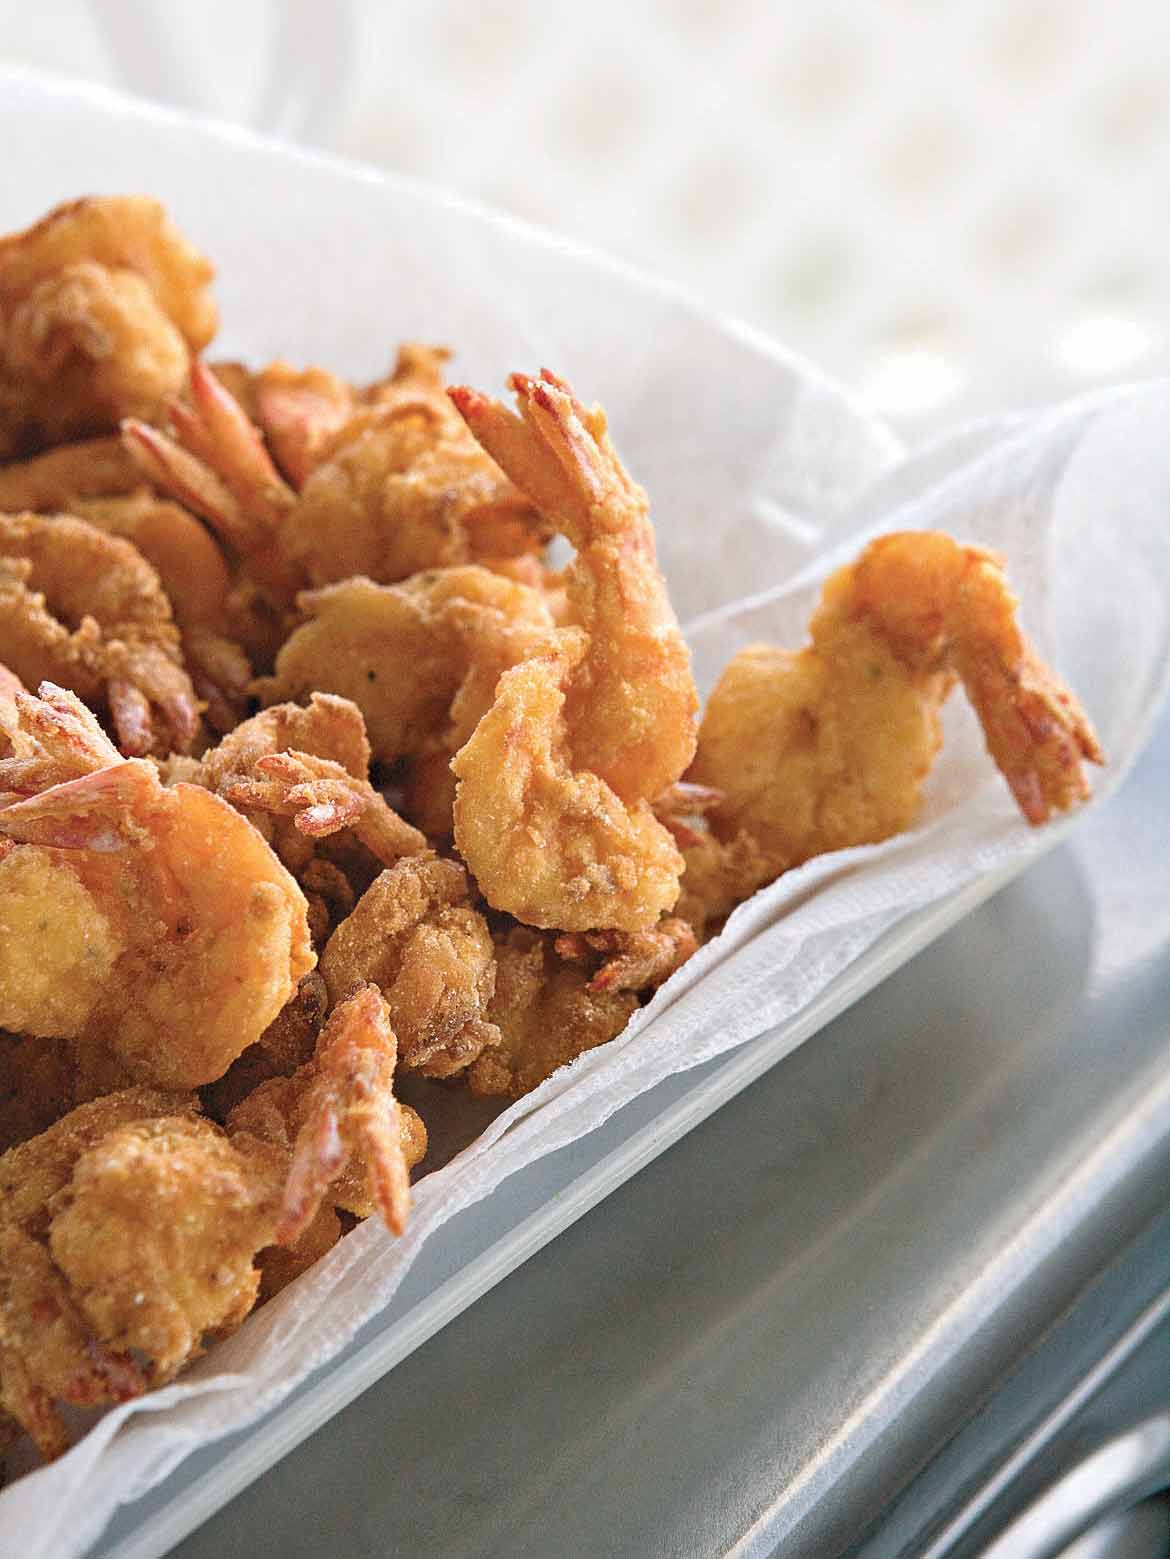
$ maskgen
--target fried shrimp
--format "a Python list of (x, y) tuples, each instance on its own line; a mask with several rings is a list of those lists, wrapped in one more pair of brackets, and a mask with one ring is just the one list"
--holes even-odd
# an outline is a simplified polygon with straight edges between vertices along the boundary
[(617, 983), (593, 989), (597, 960), (562, 959), (555, 951), (553, 935), (514, 925), (496, 938), (496, 987), (487, 1015), (501, 1036), (495, 1045), (484, 1050), (467, 1071), (467, 1083), (474, 1094), (520, 1097), (583, 1052), (608, 1042), (622, 1031), (639, 1005), (637, 996)]
[(300, 595), (297, 602), (310, 618), (289, 637), (278, 656), (274, 676), (256, 684), (263, 697), (299, 698), (312, 688), (328, 688), (353, 700), (365, 715), (375, 759), (388, 766), (406, 758), (413, 764), (407, 786), (407, 807), (429, 835), (450, 834), (454, 784), (448, 764), (490, 704), (500, 672), (531, 654), (555, 626), (542, 591), (474, 564), (422, 572), (397, 585), (379, 586), (366, 579), (350, 580)]
[(189, 749), (199, 729), (197, 700), (179, 651), (179, 635), (157, 573), (133, 545), (77, 518), (28, 514), (17, 516), (0, 515), (0, 658), (30, 687), (45, 678), (66, 685), (94, 707), (107, 708), (121, 747), (130, 755)]
[(450, 392), (470, 428), (578, 551), (565, 576), (573, 626), (558, 630), (543, 649), (500, 676), (493, 703), (452, 763), (458, 786), (454, 811), (455, 841), (490, 904), (532, 924), (566, 930), (647, 930), (677, 899), (683, 862), (670, 835), (654, 815), (650, 801), (678, 780), (694, 753), (697, 703), (688, 654), (658, 570), (645, 496), (625, 474), (608, 438), (601, 410), (586, 411), (561, 382), (546, 372), (539, 381), (513, 375), (521, 417), (469, 389)]
[(127, 1353), (108, 1346), (92, 1333), (47, 1249), (51, 1202), (67, 1188), (77, 1161), (109, 1132), (131, 1121), (192, 1111), (190, 1096), (138, 1089), (81, 1107), (39, 1135), (0, 1156), (0, 1405), (30, 1434), (46, 1460), (60, 1454), (68, 1447), (68, 1434), (54, 1403), (89, 1405), (140, 1395), (148, 1384), (141, 1368)]
[(231, 574), (222, 550), (205, 526), (179, 505), (140, 490), (130, 495), (71, 500), (68, 510), (105, 533), (129, 540), (158, 574), (180, 632), (183, 659), (199, 697), (205, 702), (208, 722), (218, 732), (228, 731), (239, 721), (247, 706), (253, 670), (242, 647), (233, 638), (234, 629), (225, 606), (231, 587)]
[(276, 705), (243, 722), (198, 762), (177, 758), (163, 768), (167, 778), (202, 784), (245, 813), (269, 841), (284, 865), (297, 877), (309, 901), (315, 941), (323, 941), (331, 926), (351, 910), (357, 893), (369, 885), (380, 868), (428, 848), (424, 835), (403, 820), (367, 780), (370, 750), (361, 713), (353, 703), (330, 694), (313, 693), (306, 708), (293, 704)]
[(124, 1090), (80, 1106), (41, 1133), (0, 1156), (0, 1406), (28, 1431), (47, 1460), (67, 1449), (68, 1434), (55, 1404), (91, 1405), (126, 1400), (168, 1380), (213, 1341), (236, 1330), (257, 1302), (264, 1251), (281, 1241), (284, 1280), (325, 1250), (341, 1233), (337, 1216), (314, 1217), (331, 1185), (338, 1206), (380, 1211), (395, 1232), (402, 1232), (409, 1207), (409, 1170), (425, 1149), (425, 1132), (412, 1112), (401, 1114), (392, 1093), (394, 1042), (378, 993), (368, 991), (337, 1010), (311, 1062), (288, 1080), (279, 1100), (267, 1083), (235, 1112), (227, 1131), (199, 1116), (193, 1096), (141, 1087)]
[(398, 1047), (386, 1003), (376, 988), (367, 985), (336, 1006), (320, 1035), (313, 1058), (292, 1075), (264, 1082), (233, 1109), (226, 1123), (230, 1134), (246, 1133), (278, 1145), (291, 1156), (275, 1238), (279, 1244), (294, 1245), (306, 1234), (328, 1192), (332, 1205), (364, 1217), (377, 1210), (392, 1233), (403, 1233), (409, 1209), (409, 1171), (425, 1152), (426, 1134), (419, 1117), (399, 1104), (392, 1091)]
[(191, 365), (190, 404), (175, 398), (168, 404), (173, 437), (132, 418), (123, 426), (127, 447), (150, 480), (206, 519), (245, 560), (247, 569), (270, 591), (288, 602), (297, 583), (320, 586), (359, 575), (394, 584), (425, 568), (539, 552), (549, 528), (470, 436), (442, 390), (441, 354), (404, 347), (395, 375), (340, 423), (345, 391), (336, 383), (271, 376), (249, 386), (250, 396), (290, 474), (306, 473), (298, 495), (275, 467), (256, 426), (226, 386), (198, 361)]
[(644, 991), (655, 989), (673, 974), (697, 949), (697, 939), (693, 927), (679, 917), (667, 917), (651, 930), (633, 933), (608, 931), (562, 934), (556, 938), (554, 945), (556, 953), (564, 959), (585, 964), (599, 964), (586, 988), (592, 993), (623, 990)]
[(499, 1036), (485, 1015), (494, 990), (495, 966), (492, 942), (486, 921), (471, 905), (471, 887), (464, 869), (456, 863), (428, 856), (409, 856), (381, 874), (333, 933), (321, 956), (320, 969), (334, 1004), (369, 982), (380, 988), (388, 1004), (390, 1022), (399, 1040), (401, 1066), (431, 1076), (447, 1076), (465, 1068)]
[(129, 495), (142, 486), (142, 476), (138, 466), (124, 448), (120, 437), (110, 436), (61, 445), (28, 459), (0, 464), (0, 512), (71, 512), (78, 501)]
[(19, 692), (15, 756), (0, 761), (0, 789), (28, 797), (0, 810), (0, 836), (17, 843), (0, 858), (0, 1027), (35, 1035), (64, 1037), (111, 1052), (135, 1077), (167, 1086), (190, 1087), (211, 1082), (268, 1027), (313, 963), (304, 895), (255, 829), (225, 801), (196, 785), (163, 786), (151, 762), (120, 759), (90, 713), (70, 693), (43, 683), (40, 700)]
[(254, 418), (276, 463), (296, 489), (300, 490), (356, 409), (357, 398), (350, 384), (318, 366), (298, 370), (277, 360), (252, 377), (249, 388)]
[(167, 399), (184, 383), (191, 351), (201, 350), (214, 333), (217, 315), (208, 289), (213, 268), (174, 228), (157, 202), (140, 197), (84, 199), (59, 207), (29, 229), (0, 239), (0, 457), (28, 453), (48, 445), (115, 429), (123, 416), (157, 419)]
[(332, 448), (309, 477), (283, 536), (287, 550), (315, 587), (358, 574), (391, 584), (423, 569), (538, 551), (549, 533), (528, 502), (470, 436), (444, 393), (442, 369), (447, 353), (410, 344), (402, 349), (393, 376), (334, 438)]
[(938, 710), (958, 677), (982, 724), (988, 748), (1029, 823), (1037, 824), (1085, 799), (1089, 792), (1081, 761), (1102, 762), (1101, 751), (1084, 712), (1068, 689), (1041, 663), (1017, 626), (1016, 606), (998, 557), (935, 532), (905, 532), (879, 538), (828, 580), (810, 626), (810, 644), (796, 652), (759, 645), (742, 650), (724, 671), (707, 704), (691, 776), (724, 791), (724, 800), (712, 816), (713, 833), (727, 843), (746, 833), (769, 864), (768, 878), (822, 852), (881, 840), (909, 826), (941, 739)]

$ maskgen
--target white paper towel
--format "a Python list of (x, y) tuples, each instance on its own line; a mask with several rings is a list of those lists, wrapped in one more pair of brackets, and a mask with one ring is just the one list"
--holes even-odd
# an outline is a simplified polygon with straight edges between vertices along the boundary
[[(663, 564), (684, 617), (703, 689), (738, 645), (757, 638), (799, 644), (823, 575), (875, 530), (934, 526), (1005, 553), (1029, 633), (1084, 699), (1109, 755), (1097, 802), (1117, 784), (1139, 749), (1164, 693), (1170, 642), (1170, 383), (1116, 391), (1041, 414), (967, 429), (900, 463), (893, 440), (816, 371), (621, 268), (421, 189), (360, 174), (105, 97), (9, 77), (0, 105), (11, 158), (0, 210), (6, 228), (83, 189), (144, 189), (160, 195), (222, 266), (228, 349), (323, 362), (355, 375), (377, 373), (400, 336), (447, 337), (459, 347), (459, 373), (496, 392), (508, 368), (552, 365), (606, 405), (619, 449), (652, 496)], [(825, 856), (788, 875), (736, 911), (723, 934), (686, 965), (613, 1043), (586, 1055), (498, 1116), (472, 1145), (417, 1186), (411, 1226), (398, 1242), (369, 1221), (176, 1385), (108, 1412), (61, 1461), (29, 1474), (0, 1495), (0, 1544), (31, 1559), (79, 1553), (96, 1538), (116, 1505), (145, 1492), (197, 1446), (255, 1420), (340, 1348), (393, 1294), (429, 1234), (524, 1165), (593, 1129), (636, 1093), (794, 1017), (898, 919), (988, 872), (1049, 845), (1057, 831), (1029, 831), (989, 763), (973, 720), (956, 696), (945, 713), (946, 742), (916, 829), (883, 845)]]

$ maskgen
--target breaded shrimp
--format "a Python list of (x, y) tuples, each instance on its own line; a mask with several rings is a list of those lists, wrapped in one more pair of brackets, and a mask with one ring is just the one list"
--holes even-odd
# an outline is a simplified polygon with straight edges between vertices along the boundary
[(427, 849), (425, 836), (402, 820), (368, 781), (370, 749), (361, 712), (351, 701), (331, 694), (313, 692), (307, 706), (278, 704), (241, 723), (195, 765), (185, 763), (176, 770), (180, 778), (204, 785), (250, 815), (260, 813), (289, 818), (297, 832), (309, 840), (324, 839), (346, 828), (384, 865)]
[[(320, 385), (321, 399), (303, 381), (296, 393), (249, 385), (258, 415), (267, 419), (278, 447), (283, 441), (286, 470), (305, 472), (303, 490), (298, 495), (277, 472), (252, 419), (215, 375), (195, 361), (191, 370), (191, 404), (172, 400), (170, 414), (174, 437), (129, 419), (123, 431), (127, 446), (151, 481), (205, 518), (245, 558), (245, 567), (269, 589), (287, 598), (297, 583), (320, 586), (361, 574), (382, 583), (394, 583), (426, 568), (538, 552), (549, 532), (530, 504), (503, 476), (467, 432), (442, 391), (441, 354), (405, 347), (392, 380), (372, 392), (350, 418), (326, 431), (343, 404), (343, 391)], [(298, 411), (291, 409), (289, 393), (299, 398), (299, 414), (312, 420), (293, 435)], [(289, 441), (300, 444), (289, 457)]]
[(46, 1248), (52, 1220), (50, 1205), (66, 1190), (78, 1160), (109, 1133), (129, 1122), (169, 1115), (182, 1118), (195, 1110), (191, 1096), (138, 1088), (83, 1105), (39, 1135), (0, 1155), (0, 1404), (29, 1432), (46, 1460), (64, 1452), (69, 1436), (54, 1404), (58, 1401), (86, 1406), (135, 1396), (147, 1389), (146, 1375), (129, 1354), (106, 1345), (91, 1331)]
[(129, 755), (189, 750), (199, 728), (197, 700), (179, 650), (179, 635), (157, 573), (134, 546), (74, 517), (0, 514), (0, 658), (30, 687), (47, 678), (68, 687), (94, 707), (107, 708), (121, 747)]
[(130, 495), (142, 486), (141, 471), (116, 435), (61, 445), (25, 460), (13, 461), (0, 465), (0, 512), (72, 512), (77, 501)]
[(1001, 561), (992, 554), (933, 532), (904, 532), (879, 538), (826, 582), (805, 649), (791, 652), (759, 644), (741, 651), (724, 671), (707, 704), (691, 778), (722, 789), (725, 799), (711, 815), (713, 831), (724, 843), (746, 833), (767, 862), (769, 878), (819, 853), (881, 840), (909, 826), (941, 739), (938, 710), (958, 677), (980, 719), (990, 752), (1029, 823), (1037, 824), (1085, 799), (1089, 791), (1081, 760), (1102, 762), (1101, 750), (1086, 716), (1069, 690), (1041, 663), (1021, 632)]
[(149, 761), (121, 760), (90, 713), (70, 693), (43, 683), (40, 700), (19, 692), (15, 756), (0, 761), (0, 790), (28, 796), (0, 810), (0, 837), (18, 843), (0, 858), (0, 1025), (16, 1032), (69, 1038), (109, 1050), (139, 1079), (169, 1086), (194, 1087), (216, 1079), (269, 1025), (313, 963), (304, 895), (258, 833), (233, 807), (201, 787), (181, 784), (167, 790)]
[(456, 843), (490, 904), (532, 924), (566, 930), (646, 930), (675, 902), (683, 863), (670, 835), (655, 817), (650, 802), (678, 780), (694, 753), (697, 703), (688, 654), (658, 570), (645, 496), (629, 479), (610, 444), (601, 410), (586, 411), (559, 380), (546, 372), (539, 381), (512, 376), (521, 417), (469, 389), (450, 392), (474, 433), (578, 550), (566, 574), (568, 604), (576, 625), (558, 630), (546, 647), (500, 677), (494, 702), (452, 764), (458, 783), (454, 814)]
[(691, 925), (679, 917), (666, 917), (651, 930), (633, 933), (609, 931), (561, 934), (555, 938), (554, 947), (557, 955), (568, 961), (597, 966), (586, 988), (591, 993), (610, 991), (651, 991), (666, 981), (697, 950), (696, 934)]
[(499, 1037), (485, 1016), (494, 989), (495, 967), (491, 937), (484, 917), (471, 907), (471, 886), (461, 865), (428, 855), (407, 857), (379, 876), (332, 935), (321, 956), (320, 969), (335, 1004), (369, 982), (379, 987), (388, 1002), (389, 1019), (398, 1038), (401, 1066), (432, 1076), (446, 1076), (463, 1069)]
[(139, 1087), (121, 1091), (75, 1108), (50, 1128), (0, 1156), (0, 1405), (29, 1432), (47, 1459), (65, 1450), (69, 1439), (55, 1403), (91, 1405), (127, 1399), (172, 1378), (210, 1342), (237, 1329), (257, 1301), (261, 1279), (260, 1254), (277, 1242), (286, 1248), (269, 1266), (269, 1293), (322, 1253), (342, 1232), (334, 1204), (364, 1216), (377, 1209), (393, 1232), (402, 1233), (409, 1208), (409, 1170), (425, 1153), (426, 1132), (416, 1114), (397, 1105), (392, 1089), (396, 1047), (383, 1000), (369, 988), (339, 1006), (322, 1033), (313, 1058), (292, 1076), (265, 1083), (231, 1112), (226, 1130), (200, 1117), (192, 1095)]
[(357, 398), (351, 386), (333, 374), (316, 366), (298, 370), (278, 360), (251, 377), (250, 388), (254, 418), (278, 467), (299, 492), (356, 409)]
[(553, 936), (515, 925), (496, 936), (497, 984), (487, 1015), (501, 1035), (496, 1045), (484, 1050), (467, 1071), (467, 1081), (473, 1094), (521, 1096), (582, 1053), (610, 1041), (622, 1031), (639, 1004), (637, 996), (617, 983), (601, 989), (593, 989), (594, 972), (588, 963), (560, 958), (554, 948)]
[(211, 533), (183, 507), (140, 490), (129, 495), (91, 499), (75, 498), (67, 505), (69, 512), (108, 534), (122, 537), (132, 543), (158, 574), (180, 632), (182, 656), (198, 695), (205, 701), (207, 720), (216, 731), (232, 730), (247, 708), (252, 669), (244, 649), (233, 639), (234, 628), (226, 608), (232, 580), (227, 560)]
[(528, 656), (551, 635), (554, 623), (543, 591), (475, 564), (422, 572), (397, 585), (382, 586), (360, 577), (300, 595), (297, 603), (311, 618), (294, 632), (279, 652), (274, 676), (256, 683), (262, 697), (300, 697), (313, 688), (328, 688), (352, 699), (365, 714), (375, 758), (385, 765), (410, 759), (406, 807), (429, 835), (449, 835), (454, 788), (449, 762), (491, 703), (500, 673)]
[(425, 1153), (426, 1135), (418, 1116), (399, 1104), (392, 1091), (398, 1046), (385, 1001), (374, 986), (362, 987), (336, 1007), (320, 1035), (313, 1058), (290, 1077), (275, 1078), (260, 1085), (231, 1111), (226, 1124), (230, 1135), (248, 1134), (275, 1144), (291, 1156), (275, 1238), (281, 1245), (295, 1245), (303, 1238), (329, 1192), (330, 1204), (363, 1217), (377, 1210), (392, 1233), (403, 1233), (409, 1208), (409, 1171)]
[(199, 351), (215, 332), (216, 312), (209, 293), (212, 267), (173, 227), (159, 204), (141, 197), (83, 199), (60, 207), (27, 230), (0, 239), (0, 457), (31, 452), (50, 444), (113, 430), (123, 416), (158, 419), (166, 401), (184, 382), (191, 351)]

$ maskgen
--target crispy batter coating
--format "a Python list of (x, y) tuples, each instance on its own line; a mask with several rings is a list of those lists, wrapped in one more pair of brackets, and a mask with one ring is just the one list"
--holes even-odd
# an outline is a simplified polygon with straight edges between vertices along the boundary
[(296, 489), (300, 490), (356, 409), (357, 398), (351, 386), (334, 374), (315, 366), (299, 370), (277, 360), (252, 377), (250, 388), (253, 417), (259, 427), (278, 467)]
[(19, 1227), (0, 1224), (0, 1404), (30, 1433), (44, 1459), (51, 1459), (68, 1449), (68, 1432), (54, 1404), (58, 1401), (84, 1407), (119, 1401), (140, 1395), (148, 1383), (138, 1365), (129, 1355), (110, 1348), (94, 1335), (74, 1302), (67, 1283), (44, 1246)]
[(202, 349), (215, 330), (216, 314), (209, 290), (212, 268), (178, 233), (157, 203), (140, 197), (83, 199), (58, 208), (31, 228), (0, 240), (0, 457), (28, 453), (51, 444), (114, 430), (123, 416), (157, 420), (168, 397), (182, 387), (191, 351)]
[(173, 1116), (127, 1124), (111, 1131), (79, 1157), (68, 1187), (55, 1199), (48, 1247), (75, 1303), (96, 1335), (119, 1353), (134, 1350), (148, 1358), (152, 1382), (168, 1379), (201, 1350), (205, 1337), (226, 1335), (237, 1328), (254, 1305), (260, 1280), (254, 1253), (272, 1240), (286, 1160), (277, 1149), (244, 1136), (230, 1142), (216, 1125), (198, 1118)]
[(359, 575), (391, 584), (424, 569), (537, 551), (549, 532), (532, 508), (467, 431), (444, 393), (442, 368), (447, 353), (427, 347), (403, 347), (393, 376), (376, 394), (374, 405), (359, 410), (333, 437), (331, 449), (312, 471), (282, 534), (284, 549), (315, 587)]
[(67, 1449), (68, 1435), (55, 1403), (94, 1405), (137, 1395), (197, 1352), (203, 1333), (234, 1327), (246, 1312), (247, 1277), (233, 1269), (233, 1255), (245, 1236), (239, 1196), (229, 1181), (235, 1168), (255, 1199), (268, 1169), (269, 1218), (262, 1235), (272, 1226), (282, 1158), (263, 1144), (249, 1143), (228, 1162), (219, 1130), (195, 1119), (192, 1097), (135, 1088), (77, 1108), (48, 1130), (0, 1156), (0, 1404), (31, 1434), (46, 1459)]
[[(4, 782), (6, 773), (28, 784), (30, 761), (51, 769), (58, 738), (67, 757), (91, 770), (0, 810), (0, 835), (21, 842), (0, 859), (0, 907), (9, 934), (0, 940), (0, 1024), (15, 1031), (95, 1041), (118, 1056), (139, 1078), (172, 1086), (196, 1086), (213, 1080), (268, 1027), (313, 963), (304, 896), (258, 833), (230, 806), (203, 788), (181, 784), (167, 790), (148, 761), (119, 760), (88, 713), (70, 696), (45, 684), (45, 700), (18, 694), (26, 741), (41, 740), (42, 759), (0, 759), (0, 790), (20, 787)], [(67, 718), (63, 740), (56, 717)]]
[(120, 744), (128, 755), (189, 750), (198, 730), (198, 704), (179, 649), (179, 634), (157, 573), (134, 545), (73, 517), (28, 515), (0, 515), (0, 657), (28, 687), (48, 679), (70, 688), (95, 708), (108, 710)]
[(467, 1072), (467, 1082), (474, 1094), (521, 1096), (585, 1051), (607, 1042), (622, 1031), (639, 1004), (635, 994), (615, 987), (594, 991), (590, 968), (559, 958), (554, 949), (552, 936), (515, 925), (496, 940), (496, 990), (488, 1011), (489, 1020), (499, 1028), (500, 1041), (475, 1060)]
[(79, 501), (130, 495), (142, 486), (141, 472), (117, 436), (107, 436), (58, 446), (31, 458), (0, 465), (0, 512), (73, 512), (73, 505)]
[(263, 699), (300, 698), (313, 689), (326, 688), (354, 701), (364, 714), (375, 759), (387, 766), (403, 758), (422, 759), (437, 753), (444, 768), (490, 702), (499, 673), (529, 653), (554, 627), (543, 592), (477, 565), (423, 571), (400, 584), (385, 586), (357, 577), (297, 597), (309, 620), (293, 632), (278, 654), (274, 676), (256, 684)]
[(36, 1237), (46, 1233), (50, 1222), (49, 1203), (67, 1184), (79, 1157), (115, 1128), (139, 1120), (196, 1113), (196, 1100), (188, 1093), (136, 1087), (83, 1104), (36, 1137), (0, 1155), (0, 1223), (16, 1224)]
[(683, 862), (668, 831), (656, 820), (650, 802), (678, 779), (694, 753), (697, 701), (688, 654), (657, 565), (645, 494), (627, 476), (610, 442), (601, 409), (586, 411), (563, 383), (547, 372), (538, 381), (512, 375), (520, 416), (468, 389), (451, 393), (475, 435), (578, 550), (566, 574), (568, 602), (577, 625), (557, 631), (553, 644), (500, 677), (494, 702), (452, 764), (458, 783), (454, 814), (455, 842), (490, 904), (534, 925), (577, 931), (596, 929), (646, 930), (676, 901)]
[(241, 810), (259, 829), (308, 896), (315, 945), (323, 943), (332, 927), (349, 912), (382, 866), (427, 848), (425, 836), (403, 820), (366, 779), (370, 748), (360, 710), (346, 699), (314, 692), (306, 708), (291, 704), (276, 705), (239, 725), (198, 763), (177, 758), (164, 767), (167, 779), (202, 784)]
[(69, 1438), (56, 1403), (95, 1404), (125, 1399), (172, 1377), (210, 1341), (236, 1330), (256, 1302), (261, 1276), (255, 1257), (277, 1238), (289, 1246), (287, 1256), (269, 1261), (268, 1289), (274, 1291), (332, 1244), (342, 1228), (337, 1217), (316, 1207), (350, 1160), (339, 1196), (376, 1205), (395, 1232), (401, 1232), (409, 1204), (409, 1167), (426, 1149), (418, 1118), (401, 1118), (391, 1090), (395, 1046), (380, 996), (371, 989), (341, 1006), (323, 1033), (312, 1063), (278, 1084), (290, 1091), (283, 1114), (265, 1083), (227, 1132), (199, 1116), (192, 1096), (135, 1087), (80, 1106), (39, 1135), (0, 1156), (0, 1407), (31, 1434), (46, 1459), (66, 1450)]
[(337, 927), (321, 955), (320, 969), (335, 1004), (370, 981), (383, 992), (398, 1041), (402, 1066), (432, 1076), (446, 1076), (466, 1068), (497, 1035), (485, 1016), (494, 989), (495, 965), (491, 937), (484, 917), (471, 907), (471, 888), (465, 870), (455, 862), (416, 855), (383, 872), (360, 899), (352, 914)]
[(208, 530), (183, 507), (140, 490), (130, 495), (70, 500), (68, 510), (103, 532), (129, 540), (157, 573), (181, 634), (182, 657), (198, 694), (207, 704), (207, 719), (217, 731), (231, 730), (247, 707), (252, 668), (244, 650), (233, 638), (234, 629), (226, 605), (232, 584), (227, 558)]
[(201, 351), (213, 337), (219, 320), (209, 287), (215, 271), (209, 261), (181, 236), (158, 201), (142, 196), (87, 197), (60, 205), (25, 231), (0, 239), (0, 297), (22, 296), (41, 278), (80, 258), (90, 259), (108, 268), (127, 268), (142, 277), (192, 349)]
[(824, 851), (878, 841), (909, 826), (941, 739), (937, 712), (958, 676), (979, 716), (992, 754), (1029, 822), (1038, 823), (1084, 799), (1088, 791), (1081, 760), (1102, 761), (1095, 736), (1073, 695), (1040, 663), (1021, 633), (1001, 562), (983, 549), (965, 547), (938, 533), (912, 532), (881, 537), (828, 580), (810, 627), (810, 644), (798, 652), (757, 645), (741, 651), (724, 671), (706, 707), (692, 778), (721, 788), (726, 798), (712, 815), (713, 831), (725, 842), (746, 831), (769, 862), (770, 877)]

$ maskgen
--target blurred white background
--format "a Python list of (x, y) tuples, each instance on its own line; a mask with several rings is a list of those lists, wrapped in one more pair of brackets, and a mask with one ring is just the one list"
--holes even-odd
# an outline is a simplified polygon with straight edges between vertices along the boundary
[(148, 0), (0, 0), (0, 60), (42, 67), (253, 125), (344, 155), (434, 181), (625, 257), (809, 354), (914, 438), (952, 421), (1170, 367), (1170, 4), (1161, 0), (825, 0), (598, 0), (590, 7), (524, 0), (431, 0), (427, 6), (336, 0), (202, 0), (198, 6), (156, 6)]

